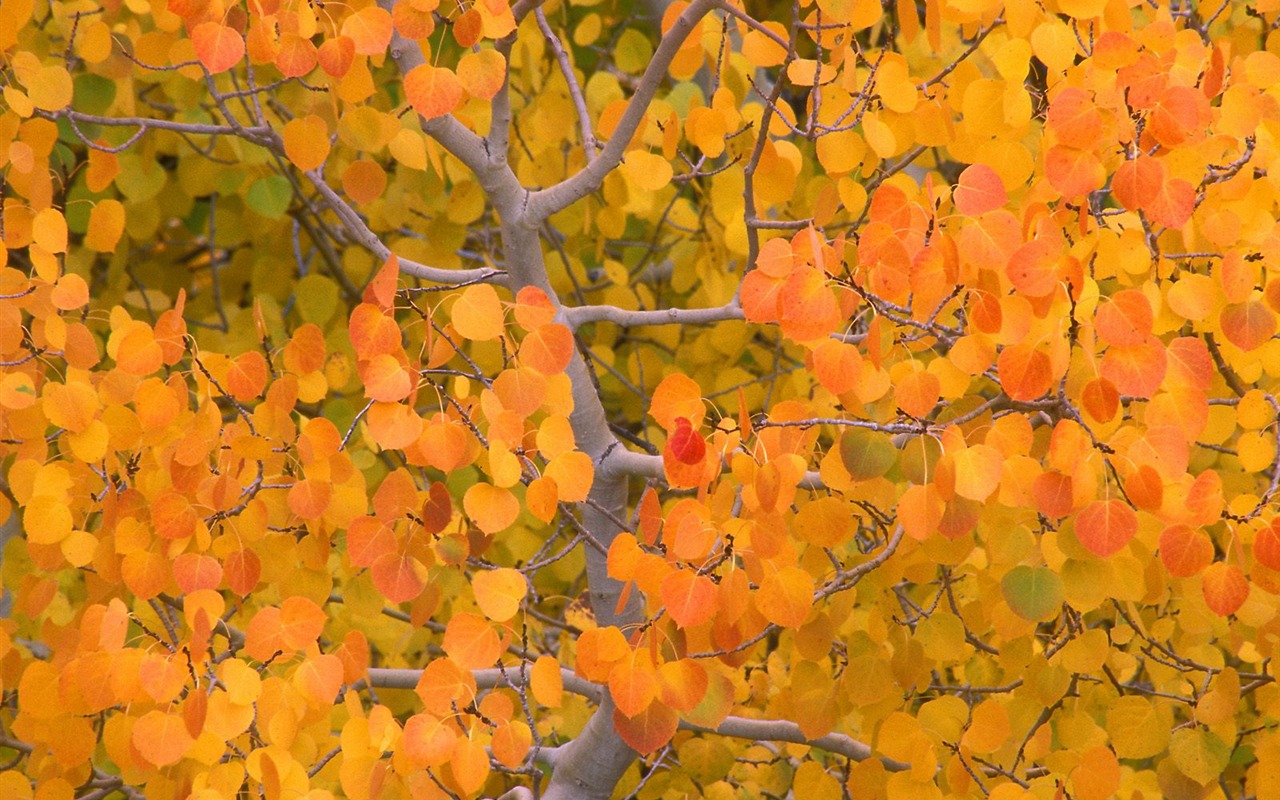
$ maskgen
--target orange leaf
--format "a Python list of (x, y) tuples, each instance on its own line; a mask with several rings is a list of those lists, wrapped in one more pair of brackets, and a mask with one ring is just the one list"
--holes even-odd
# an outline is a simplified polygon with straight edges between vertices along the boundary
[(1018, 247), (1011, 255), (1007, 267), (1007, 272), (1014, 287), (1019, 293), (1032, 298), (1044, 297), (1051, 294), (1059, 285), (1058, 264), (1062, 254), (1062, 246), (1059, 240), (1048, 237), (1039, 237)]
[(176, 558), (173, 563), (173, 573), (176, 582), (183, 593), (188, 594), (202, 590), (218, 588), (222, 581), (223, 567), (216, 559), (206, 555), (195, 553), (184, 553)]
[(228, 588), (242, 597), (247, 596), (257, 585), (261, 577), (262, 568), (260, 559), (254, 551), (242, 549), (234, 551), (225, 558), (223, 562), (224, 574)]
[(1222, 310), (1220, 317), (1222, 331), (1227, 340), (1244, 351), (1250, 351), (1260, 347), (1272, 338), (1277, 329), (1276, 316), (1262, 300), (1249, 300), (1245, 302), (1229, 305)]
[(382, 448), (388, 450), (402, 449), (414, 443), (420, 438), (424, 423), (417, 411), (405, 403), (374, 402), (366, 415), (370, 437)]
[[(394, 318), (372, 303), (365, 302), (357, 305), (351, 314), (349, 324), (349, 335), (358, 359), (367, 361), (378, 355), (395, 353), (400, 350), (402, 333)], [(298, 372), (309, 372), (319, 368), (325, 358), (323, 336), (316, 343), (300, 341), (299, 336), (304, 329), (316, 327), (310, 324), (296, 332), (293, 341), (308, 350), (306, 358), (312, 369), (299, 368)], [(288, 363), (288, 351), (286, 347), (286, 366)], [(313, 349), (318, 346), (318, 352)]]
[(1126, 346), (1142, 344), (1152, 332), (1154, 317), (1150, 303), (1145, 294), (1135, 289), (1126, 289), (1115, 294), (1107, 301), (1100, 304), (1095, 314), (1095, 325), (1100, 340), (1108, 344)]
[(442, 720), (430, 714), (415, 714), (406, 721), (401, 741), (400, 750), (412, 763), (420, 768), (427, 767), (438, 767), (448, 762), (452, 755), (457, 737), (456, 726), (452, 719)]
[(1082, 391), (1081, 400), (1084, 410), (1095, 419), (1101, 422), (1109, 422), (1119, 410), (1119, 393), (1111, 382), (1105, 378), (1100, 378), (1093, 379), (1086, 383)]
[(1151, 222), (1169, 228), (1180, 228), (1188, 222), (1195, 209), (1196, 193), (1195, 188), (1188, 182), (1178, 177), (1170, 180), (1162, 181), (1159, 185), (1160, 190), (1144, 209)]
[(684, 658), (679, 660), (662, 664), (658, 669), (659, 697), (661, 702), (678, 711), (684, 712), (692, 710), (702, 701), (708, 689), (709, 681), (707, 670), (697, 660)]
[(1121, 500), (1094, 501), (1076, 516), (1075, 531), (1077, 539), (1089, 550), (1100, 557), (1105, 558), (1122, 550), (1133, 538), (1137, 531), (1138, 522), (1135, 512)]
[(66, 311), (75, 310), (87, 304), (90, 298), (88, 285), (79, 274), (69, 273), (59, 278), (56, 285), (50, 295), (50, 299), (59, 310)]
[(131, 736), (133, 746), (141, 756), (157, 768), (171, 765), (181, 760), (196, 742), (187, 731), (183, 718), (157, 710), (153, 710), (139, 718), (133, 726)]
[(525, 337), (520, 344), (519, 355), (520, 362), (545, 375), (561, 374), (570, 363), (575, 347), (573, 333), (565, 326), (555, 323), (540, 325)]
[(630, 656), (615, 664), (609, 674), (609, 690), (618, 711), (628, 717), (633, 717), (644, 711), (657, 696), (658, 690), (658, 682), (657, 673), (645, 650), (633, 650)]
[(491, 770), (489, 756), (484, 746), (478, 742), (466, 737), (459, 737), (456, 741), (450, 758), (447, 764), (452, 776), (465, 795), (471, 795), (479, 791), (487, 779)]
[(692, 428), (701, 425), (705, 409), (702, 398), (701, 388), (696, 381), (682, 374), (674, 373), (664, 378), (655, 389), (650, 402), (649, 413), (660, 426), (666, 430), (671, 431), (677, 427), (681, 419)]
[(937, 404), (940, 396), (941, 385), (938, 377), (932, 373), (924, 371), (916, 371), (906, 375), (897, 382), (894, 393), (894, 403), (909, 415), (921, 418), (928, 416)]
[(659, 702), (653, 702), (642, 712), (629, 718), (615, 708), (614, 717), (615, 727), (622, 738), (631, 748), (642, 754), (653, 752), (669, 742), (678, 728), (679, 716), (675, 710)]
[(1054, 379), (1051, 361), (1047, 353), (1024, 342), (1014, 345), (1006, 346), (1001, 352), (997, 361), (997, 369), (1002, 388), (1011, 399), (1019, 401), (1030, 401), (1042, 397), (1053, 388)]
[(1277, 521), (1273, 520), (1271, 524), (1259, 531), (1253, 542), (1252, 549), (1253, 556), (1256, 561), (1266, 567), (1273, 570), (1280, 570), (1280, 530), (1277, 530)]
[(520, 512), (520, 503), (508, 489), (479, 482), (468, 489), (463, 498), (463, 508), (467, 515), (483, 532), (491, 534), (498, 533), (514, 523)]
[(363, 55), (378, 55), (384, 52), (390, 43), (393, 31), (393, 24), (391, 14), (376, 5), (369, 5), (352, 14), (344, 20), (341, 30), (341, 35), (351, 40), (355, 53)]
[(905, 532), (914, 539), (923, 541), (937, 532), (945, 512), (945, 504), (937, 487), (932, 484), (909, 486), (898, 501), (898, 520), (903, 526)]
[(511, 769), (515, 769), (519, 767), (532, 746), (533, 741), (531, 728), (524, 722), (517, 720), (500, 722), (493, 734), (492, 741), (493, 753), (498, 762)]
[(197, 25), (190, 33), (196, 56), (211, 73), (220, 73), (233, 67), (245, 56), (245, 40), (237, 31), (219, 22), (209, 21)]
[(1148, 398), (1155, 394), (1163, 381), (1167, 367), (1167, 354), (1163, 343), (1157, 336), (1148, 336), (1144, 343), (1131, 346), (1111, 346), (1104, 355), (1100, 368), (1103, 377), (1110, 381), (1120, 394)]
[(461, 101), (464, 94), (463, 88), (456, 75), (450, 69), (423, 64), (411, 70), (404, 78), (403, 84), (405, 96), (418, 114), (427, 119), (448, 115)]
[(748, 322), (762, 323), (778, 321), (781, 313), (780, 306), (782, 291), (786, 283), (785, 279), (771, 276), (758, 268), (747, 273), (742, 282), (739, 294), (745, 318)]
[(1209, 565), (1204, 571), (1202, 577), (1202, 591), (1207, 606), (1214, 612), (1222, 616), (1228, 616), (1235, 613), (1243, 604), (1249, 593), (1249, 583), (1239, 567), (1219, 561)]
[(393, 252), (365, 287), (362, 297), (363, 302), (375, 305), (383, 310), (384, 314), (389, 313), (393, 310), (399, 277), (399, 259)]
[(444, 717), (452, 716), (454, 703), (463, 708), (476, 699), (477, 687), (474, 676), (469, 669), (465, 669), (450, 658), (437, 658), (428, 663), (414, 689), (428, 713)]
[(369, 567), (381, 556), (394, 550), (397, 545), (397, 540), (390, 526), (381, 520), (366, 516), (360, 516), (349, 523), (346, 538), (346, 552), (353, 565), (357, 567)]
[(453, 32), (455, 40), (464, 48), (469, 48), (476, 44), (483, 35), (483, 19), (478, 9), (473, 7), (456, 18), (453, 27)]
[[(1125, 493), (1137, 509), (1158, 512), (1162, 506), (1164, 493), (1164, 482), (1160, 473), (1151, 464), (1142, 464), (1125, 479)], [(1174, 437), (1180, 439), (1180, 433), (1174, 433)], [(1175, 446), (1181, 445), (1183, 441), (1176, 441)], [(1156, 432), (1152, 431), (1147, 436), (1151, 436)], [(1182, 456), (1184, 466), (1186, 456)]]
[(556, 309), (544, 291), (536, 286), (526, 286), (517, 291), (514, 315), (518, 324), (527, 331), (531, 332), (554, 321)]
[(387, 186), (387, 174), (377, 162), (365, 159), (357, 159), (349, 164), (342, 174), (341, 179), (343, 190), (358, 204), (363, 205), (371, 203), (381, 197)]
[(420, 514), (426, 531), (431, 534), (436, 534), (442, 532), (451, 520), (453, 511), (451, 498), (445, 485), (437, 481), (432, 481), (428, 488), (428, 496), (423, 502)]
[(955, 206), (960, 213), (972, 216), (976, 216), (1002, 207), (1008, 199), (1004, 184), (998, 174), (991, 167), (981, 164), (974, 164), (969, 166), (961, 173), (958, 185), (954, 193)]
[(154, 499), (151, 509), (151, 518), (156, 532), (161, 538), (173, 540), (186, 538), (194, 534), (199, 519), (186, 496), (170, 491)]
[(589, 455), (580, 451), (568, 451), (558, 454), (548, 462), (544, 470), (543, 476), (553, 481), (557, 489), (557, 500), (564, 502), (582, 502), (586, 501), (594, 481), (595, 476), (593, 463)]
[(1132, 211), (1146, 210), (1156, 199), (1165, 180), (1165, 170), (1162, 162), (1155, 158), (1141, 155), (1134, 160), (1126, 161), (1117, 168), (1112, 180), (1111, 189), (1116, 199), (1126, 208)]
[(280, 40), (280, 48), (275, 58), (275, 65), (284, 78), (296, 78), (304, 76), (313, 70), (318, 63), (317, 48), (310, 40), (296, 34), (283, 34)]
[(492, 667), (502, 654), (502, 642), (492, 625), (481, 616), (469, 613), (457, 613), (449, 620), (444, 634), (443, 647), (447, 655), (465, 669), (478, 669)]
[(542, 705), (549, 707), (558, 708), (563, 702), (563, 681), (558, 660), (554, 656), (543, 655), (536, 660), (530, 670), (530, 688), (536, 701)]
[(295, 514), (305, 520), (318, 520), (327, 509), (331, 500), (333, 487), (329, 482), (316, 479), (304, 479), (296, 483), (289, 489), (287, 499), (289, 509)]
[(1048, 108), (1046, 124), (1055, 134), (1059, 143), (1084, 150), (1093, 148), (1102, 134), (1102, 117), (1095, 101), (1085, 90), (1073, 86), (1069, 86), (1059, 91), (1053, 98)]
[(428, 574), (426, 568), (417, 558), (398, 551), (394, 551), (381, 554), (373, 560), (371, 567), (371, 577), (376, 588), (390, 603), (397, 604), (412, 600), (419, 596), (426, 587)]
[(435, 29), (435, 22), (433, 12), (438, 5), (438, 0), (428, 4), (424, 3), (416, 5), (410, 2), (397, 2), (392, 11), (393, 20), (397, 31), (407, 39), (421, 40), (427, 38)]
[(670, 573), (660, 584), (660, 595), (668, 613), (680, 628), (692, 627), (708, 621), (715, 615), (717, 594), (715, 584), (706, 576), (697, 574), (690, 570), (677, 569)]
[(314, 643), (322, 633), (327, 617), (323, 609), (310, 599), (300, 596), (285, 598), (280, 607), (279, 623), (282, 640), (285, 645), (295, 650), (301, 650)]
[(355, 43), (349, 36), (339, 36), (325, 40), (318, 49), (317, 55), (318, 61), (323, 71), (331, 77), (340, 79), (348, 73), (353, 62), (355, 54)]
[(1206, 97), (1198, 90), (1190, 86), (1173, 85), (1166, 87), (1156, 98), (1147, 115), (1147, 129), (1155, 140), (1166, 147), (1176, 147), (1185, 143), (1199, 125), (1202, 106), (1207, 111)]
[(1046, 471), (1037, 476), (1032, 483), (1032, 494), (1039, 512), (1050, 518), (1061, 518), (1069, 514), (1074, 504), (1072, 478), (1057, 471)]
[(495, 49), (484, 49), (477, 52), (469, 52), (463, 55), (458, 64), (457, 77), (463, 89), (472, 96), (488, 102), (497, 94), (507, 77), (507, 65), (505, 57)]
[(365, 394), (369, 399), (389, 403), (396, 403), (406, 398), (412, 392), (414, 381), (408, 369), (394, 355), (380, 354), (365, 362), (360, 362), (360, 376), (365, 388)]
[(1189, 577), (1200, 573), (1213, 561), (1214, 547), (1208, 536), (1202, 532), (1184, 524), (1177, 524), (1165, 528), (1160, 535), (1158, 546), (1161, 560), (1170, 574), (1176, 577)]
[(232, 360), (227, 377), (227, 388), (233, 397), (240, 402), (247, 402), (261, 395), (266, 387), (268, 376), (268, 366), (262, 353), (251, 349)]
[(336, 655), (324, 654), (307, 660), (298, 667), (293, 676), (293, 684), (312, 705), (322, 707), (332, 705), (342, 685), (343, 667), (340, 659)]
[(954, 490), (957, 495), (976, 501), (985, 501), (998, 487), (1003, 472), (1004, 456), (998, 449), (985, 444), (978, 444), (956, 452), (954, 456), (955, 473)]
[(1106, 181), (1106, 173), (1099, 159), (1090, 151), (1058, 145), (1050, 148), (1045, 155), (1045, 174), (1051, 184), (1065, 199), (1075, 201), (1094, 191), (1103, 187)]
[(815, 376), (825, 389), (837, 395), (842, 394), (854, 388), (858, 383), (862, 366), (862, 356), (855, 345), (827, 338), (815, 345), (812, 349), (813, 368)]

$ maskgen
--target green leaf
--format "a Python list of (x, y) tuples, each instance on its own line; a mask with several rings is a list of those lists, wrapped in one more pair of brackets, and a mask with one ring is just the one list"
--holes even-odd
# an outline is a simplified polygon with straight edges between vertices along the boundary
[(289, 206), (292, 196), (292, 187), (287, 179), (279, 175), (271, 175), (257, 180), (249, 187), (245, 197), (248, 207), (260, 215), (270, 218), (278, 218), (283, 217)]
[(1052, 570), (1046, 567), (1033, 567), (1022, 565), (1013, 568), (1005, 574), (1001, 586), (1004, 598), (1014, 613), (1026, 620), (1036, 622), (1046, 621), (1055, 617), (1059, 614), (1064, 597), (1064, 585), (1062, 579)]
[(117, 86), (116, 82), (96, 74), (89, 73), (77, 76), (74, 80), (74, 105), (77, 110), (87, 114), (104, 115), (110, 108), (116, 97)]
[(862, 481), (879, 477), (887, 473), (897, 461), (898, 453), (889, 436), (879, 432), (863, 428), (851, 428), (843, 434), (840, 443), (840, 457), (845, 468), (855, 480)]
[(295, 288), (296, 296), (296, 307), (304, 321), (322, 325), (330, 319), (337, 310), (339, 299), (339, 289), (335, 282), (324, 276), (312, 274), (305, 277), (298, 281)]

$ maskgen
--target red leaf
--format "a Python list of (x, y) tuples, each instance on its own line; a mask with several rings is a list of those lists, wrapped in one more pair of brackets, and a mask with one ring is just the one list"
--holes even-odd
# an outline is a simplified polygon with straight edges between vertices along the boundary
[(681, 463), (691, 465), (699, 464), (705, 456), (706, 450), (706, 443), (700, 434), (693, 429), (688, 418), (681, 417), (676, 420), (676, 428), (669, 438), (667, 445), (675, 459)]

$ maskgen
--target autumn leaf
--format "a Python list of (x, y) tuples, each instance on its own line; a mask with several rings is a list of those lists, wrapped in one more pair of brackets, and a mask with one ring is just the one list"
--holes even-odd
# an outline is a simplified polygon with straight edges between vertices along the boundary
[(234, 30), (218, 22), (211, 21), (198, 24), (190, 33), (197, 56), (206, 69), (213, 73), (225, 72), (235, 66), (245, 56), (245, 42), (241, 35)]
[(423, 64), (417, 67), (404, 76), (404, 88), (405, 96), (416, 112), (425, 118), (430, 119), (449, 114), (462, 99), (464, 89), (457, 76), (451, 69)]
[(1078, 513), (1076, 519), (1076, 536), (1085, 547), (1096, 555), (1103, 558), (1113, 555), (1125, 547), (1137, 532), (1137, 515), (1122, 500), (1095, 501)]

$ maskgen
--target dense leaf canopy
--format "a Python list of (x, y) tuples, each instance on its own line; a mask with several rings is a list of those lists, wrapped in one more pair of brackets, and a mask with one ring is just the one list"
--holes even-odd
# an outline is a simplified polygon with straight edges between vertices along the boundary
[(806, 0), (740, 3), (735, 0), (353, 0), (0, 0), (0, 515), (11, 519), (1, 569), (12, 607), (0, 624), (0, 797), (44, 800), (512, 797), (1077, 798), (1280, 798), (1280, 696), (1270, 659), (1280, 637), (1280, 3), (1176, 0)]

